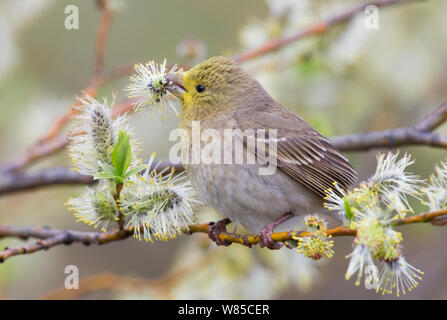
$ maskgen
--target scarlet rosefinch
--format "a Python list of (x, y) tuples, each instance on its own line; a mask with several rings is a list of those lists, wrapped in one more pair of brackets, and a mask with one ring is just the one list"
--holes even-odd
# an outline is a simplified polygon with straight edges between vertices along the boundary
[[(231, 59), (224, 57), (214, 57), (181, 74), (166, 76), (171, 81), (167, 89), (178, 97), (182, 104), (180, 128), (187, 130), (192, 138), (187, 140), (191, 146), (194, 142), (194, 134), (191, 135), (193, 121), (200, 121), (200, 130), (215, 129), (223, 138), (225, 129), (252, 129), (255, 133), (251, 137), (256, 143), (267, 141), (270, 136), (262, 138), (256, 133), (262, 128), (267, 134), (276, 128), (277, 137), (268, 141), (267, 152), (262, 154), (257, 148), (248, 150), (250, 136), (240, 137), (246, 152), (252, 152), (256, 157), (256, 163), (234, 164), (205, 163), (193, 164), (184, 163), (184, 167), (199, 195), (205, 203), (233, 221), (242, 225), (249, 231), (259, 233), (261, 247), (266, 246), (271, 249), (279, 249), (282, 245), (271, 240), (271, 234), (276, 227), (292, 217), (321, 212), (328, 213), (323, 207), (325, 192), (337, 183), (340, 188), (346, 189), (357, 180), (356, 173), (345, 158), (321, 135), (309, 124), (273, 99), (256, 80), (252, 78)], [(226, 225), (231, 221), (227, 218), (216, 223), (211, 229), (209, 235), (218, 245), (229, 245), (218, 238), (218, 233), (226, 230)], [(273, 175), (259, 175), (259, 168), (269, 165), (259, 161), (273, 156), (278, 168)], [(235, 151), (223, 145), (221, 160), (225, 157), (225, 152), (230, 152), (234, 162)], [(277, 152), (272, 152), (272, 143), (276, 144)]]

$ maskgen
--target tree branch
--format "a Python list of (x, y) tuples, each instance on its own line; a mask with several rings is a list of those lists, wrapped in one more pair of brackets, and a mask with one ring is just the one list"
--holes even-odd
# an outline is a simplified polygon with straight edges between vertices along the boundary
[[(27, 152), (16, 160), (9, 164), (0, 168), (0, 172), (15, 172), (21, 170), (34, 161), (50, 154), (65, 147), (68, 142), (65, 136), (59, 136), (59, 134), (65, 126), (78, 111), (77, 109), (80, 105), (79, 101), (76, 101), (65, 114), (59, 117), (45, 134), (37, 140), (35, 144), (30, 147)], [(104, 64), (105, 58), (107, 41), (113, 16), (109, 8), (109, 0), (99, 0), (98, 3), (100, 11), (100, 16), (96, 38), (96, 46), (94, 70), (88, 85), (84, 89), (82, 95), (88, 95), (95, 97), (99, 88), (110, 75), (103, 75)]]
[(112, 12), (110, 10), (110, 0), (99, 0), (98, 4), (100, 11), (100, 18), (97, 32), (96, 41), (95, 67), (93, 77), (100, 76), (103, 72), (105, 61), (106, 49), (107, 41), (110, 31), (111, 24), (113, 16)]
[(443, 124), (447, 119), (447, 100), (424, 118), (423, 120), (412, 126), (387, 130), (358, 134), (340, 136), (332, 138), (331, 141), (336, 148), (342, 151), (362, 151), (369, 150), (374, 148), (406, 146), (411, 145), (422, 145), (434, 147), (447, 148), (447, 137), (433, 131)]
[[(13, 237), (25, 240), (29, 238), (34, 238), (38, 239), (36, 243), (30, 244), (15, 248), (6, 248), (0, 254), (0, 262), (3, 262), (11, 256), (28, 254), (43, 250), (47, 250), (60, 245), (69, 245), (73, 243), (80, 243), (87, 245), (95, 244), (100, 245), (129, 238), (133, 233), (133, 229), (113, 230), (104, 233), (98, 232), (84, 232), (68, 230), (55, 230), (45, 227), (22, 227), (0, 226), (0, 238)], [(395, 226), (429, 222), (437, 218), (447, 217), (447, 208), (439, 211), (420, 214), (397, 220), (393, 225)], [(255, 234), (242, 235), (233, 233), (224, 232), (219, 234), (219, 239), (226, 242), (233, 243), (238, 243), (245, 246), (250, 247), (259, 243), (259, 236)], [(306, 237), (311, 235), (311, 232), (291, 231), (272, 233), (272, 240), (278, 242), (282, 242), (295, 239), (297, 237)], [(342, 236), (356, 236), (356, 230), (350, 229), (343, 226), (325, 230), (325, 233), (329, 236), (335, 237)], [(189, 230), (183, 231), (190, 234), (197, 233), (203, 233), (207, 234), (212, 223), (205, 223), (189, 226)]]
[[(77, 184), (90, 185), (94, 183), (93, 177), (81, 174), (69, 168), (60, 167), (58, 168), (43, 169), (32, 173), (22, 174), (18, 174), (4, 173), (0, 178), (0, 195), (10, 194), (11, 193), (36, 189), (49, 186), (58, 185), (73, 185)], [(184, 170), (181, 164), (174, 164), (167, 159), (156, 166), (154, 163), (150, 170), (162, 171), (167, 168), (174, 168), (177, 173), (182, 172)], [(165, 172), (168, 174), (169, 170)]]
[(79, 184), (90, 185), (94, 182), (91, 176), (84, 175), (67, 168), (52, 168), (50, 169), (43, 169), (36, 172), (21, 175), (9, 174), (11, 175), (6, 174), (1, 177), (0, 182), (0, 195), (21, 191), (30, 190), (46, 186)]

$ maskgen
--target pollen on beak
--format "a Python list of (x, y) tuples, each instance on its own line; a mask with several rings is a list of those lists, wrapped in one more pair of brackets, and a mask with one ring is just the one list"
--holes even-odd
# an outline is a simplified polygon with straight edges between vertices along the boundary
[(182, 101), (184, 98), (184, 93), (188, 91), (185, 88), (185, 84), (183, 80), (183, 74), (181, 73), (179, 74), (169, 74), (165, 76), (165, 79), (169, 81), (167, 87), (166, 85), (166, 90), (167, 90), (173, 94)]

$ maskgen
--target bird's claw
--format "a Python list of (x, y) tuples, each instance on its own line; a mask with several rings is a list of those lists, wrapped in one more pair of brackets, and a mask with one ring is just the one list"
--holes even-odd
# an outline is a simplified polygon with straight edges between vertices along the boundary
[(271, 236), (274, 228), (270, 225), (267, 225), (260, 231), (259, 236), (259, 244), (261, 248), (266, 247), (272, 250), (278, 250), (283, 247), (284, 243), (278, 242), (273, 241)]
[(227, 246), (231, 245), (231, 242), (222, 241), (219, 237), (219, 234), (227, 232), (226, 227), (230, 222), (231, 224), (231, 220), (227, 218), (226, 218), (215, 222), (217, 223), (210, 224), (208, 234), (209, 238), (216, 243), (217, 246)]
[(283, 247), (284, 243), (280, 242), (276, 242), (272, 240), (272, 234), (275, 228), (281, 224), (294, 216), (291, 212), (289, 212), (282, 215), (273, 221), (265, 225), (261, 230), (259, 234), (259, 244), (261, 248), (266, 247), (272, 250), (277, 250)]
[(447, 224), (447, 217), (445, 216), (438, 216), (440, 217), (436, 217), (430, 220), (430, 223), (433, 225), (438, 226), (442, 226)]

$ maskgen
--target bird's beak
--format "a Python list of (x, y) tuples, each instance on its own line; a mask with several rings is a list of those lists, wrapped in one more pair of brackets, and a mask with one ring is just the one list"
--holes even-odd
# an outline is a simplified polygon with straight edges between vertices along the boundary
[(182, 101), (184, 100), (184, 93), (188, 91), (185, 88), (185, 84), (183, 80), (183, 73), (180, 73), (176, 74), (169, 74), (164, 77), (169, 81), (167, 86), (166, 87), (167, 90), (173, 94)]

